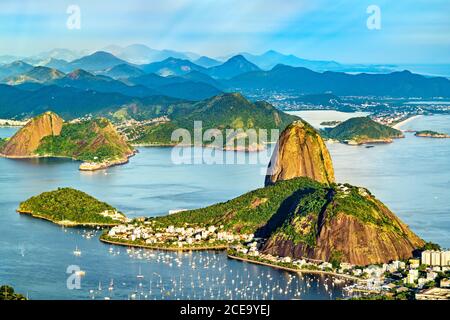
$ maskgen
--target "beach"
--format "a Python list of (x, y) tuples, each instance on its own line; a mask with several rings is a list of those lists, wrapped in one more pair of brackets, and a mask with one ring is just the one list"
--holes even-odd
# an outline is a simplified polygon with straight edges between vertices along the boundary
[(409, 117), (404, 120), (401, 121), (397, 123), (393, 126), (394, 129), (401, 130), (401, 127), (407, 123), (417, 118), (423, 116), (421, 115), (415, 115), (410, 117)]

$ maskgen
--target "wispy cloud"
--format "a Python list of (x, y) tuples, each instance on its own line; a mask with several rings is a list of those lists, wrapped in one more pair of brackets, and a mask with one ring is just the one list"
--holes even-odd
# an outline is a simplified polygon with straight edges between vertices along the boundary
[[(103, 0), (37, 1), (25, 0), (21, 1), (3, 0), (0, 4), (0, 53), (29, 54), (55, 47), (98, 49), (110, 44), (124, 45), (138, 42), (157, 48), (166, 48), (197, 52), (217, 56), (243, 51), (260, 52), (273, 49), (309, 58), (342, 60), (348, 62), (397, 62), (407, 60), (411, 62), (428, 56), (435, 61), (449, 61), (450, 20), (448, 16), (450, 5), (448, 0), (373, 1), (363, 0), (282, 0), (165, 0), (133, 0), (121, 1)], [(379, 4), (382, 14), (382, 30), (372, 32), (366, 28), (366, 7), (371, 4)], [(80, 5), (82, 16), (82, 30), (67, 30), (66, 25), (66, 9), (69, 4)]]

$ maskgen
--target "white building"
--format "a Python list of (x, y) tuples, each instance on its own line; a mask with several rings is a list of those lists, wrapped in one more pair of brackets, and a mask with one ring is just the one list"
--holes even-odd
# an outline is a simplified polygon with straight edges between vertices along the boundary
[(421, 257), (421, 263), (426, 265), (435, 266), (449, 266), (450, 264), (450, 251), (443, 251), (427, 250), (422, 252)]

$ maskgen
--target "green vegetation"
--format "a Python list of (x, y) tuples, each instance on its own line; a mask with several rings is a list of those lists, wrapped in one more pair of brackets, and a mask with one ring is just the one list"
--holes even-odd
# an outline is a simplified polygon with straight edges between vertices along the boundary
[(65, 123), (59, 136), (48, 136), (42, 139), (39, 147), (36, 151), (37, 155), (46, 156), (67, 157), (89, 162), (101, 162), (109, 160), (113, 160), (124, 159), (132, 153), (132, 149), (116, 131), (109, 121), (103, 118), (85, 121), (77, 123)]
[(14, 289), (10, 286), (6, 285), (2, 285), (1, 287), (0, 285), (0, 301), (5, 300), (27, 300), (25, 296), (21, 295), (22, 294), (15, 293)]
[(129, 137), (137, 137), (131, 141), (136, 145), (142, 144), (145, 145), (172, 145), (175, 143), (171, 139), (172, 132), (178, 128), (174, 122), (168, 122), (170, 123), (165, 123), (146, 126), (139, 128), (130, 128), (125, 131), (125, 134)]
[(343, 142), (348, 141), (353, 141), (357, 143), (364, 143), (376, 141), (389, 141), (393, 138), (399, 138), (403, 137), (402, 132), (393, 128), (378, 123), (367, 117), (356, 117), (345, 121), (333, 128), (327, 128), (322, 131), (324, 137), (338, 140)]
[(9, 140), (7, 138), (0, 138), (0, 148)]
[(33, 216), (46, 219), (55, 222), (69, 225), (74, 224), (112, 225), (117, 224), (125, 218), (124, 214), (118, 213), (116, 209), (106, 203), (102, 202), (83, 192), (70, 188), (60, 188), (53, 191), (43, 193), (37, 196), (32, 197), (19, 205), (18, 212), (30, 214)]
[(267, 224), (274, 214), (283, 207), (283, 203), (295, 193), (299, 189), (305, 192), (309, 189), (313, 190), (317, 189), (326, 188), (319, 183), (307, 178), (298, 178), (296, 179), (281, 181), (273, 185), (252, 191), (229, 201), (213, 205), (205, 208), (181, 212), (167, 216), (154, 218), (156, 221), (164, 225), (184, 226), (184, 223), (204, 225), (223, 225), (225, 230), (244, 233), (252, 233), (263, 227)]
[[(370, 224), (375, 226), (380, 230), (395, 233), (402, 236), (406, 236), (403, 232), (401, 226), (387, 214), (385, 214), (388, 210), (384, 205), (373, 197), (366, 189), (345, 184), (338, 186), (333, 184), (330, 188), (321, 184), (320, 188), (298, 190), (296, 204), (293, 210), (287, 212), (283, 222), (275, 231), (272, 235), (278, 240), (289, 240), (296, 244), (303, 243), (311, 247), (315, 246), (321, 226), (330, 221), (338, 214), (343, 214), (355, 217), (365, 224)], [(342, 253), (338, 252), (333, 252), (330, 258), (330, 262), (337, 264), (341, 262), (342, 258)]]
[[(224, 94), (203, 101), (192, 103), (183, 102), (175, 106), (174, 105), (166, 106), (158, 104), (151, 108), (139, 106), (130, 106), (129, 109), (122, 110), (119, 114), (115, 113), (116, 118), (123, 118), (125, 114), (139, 120), (145, 116), (147, 119), (151, 116), (156, 117), (167, 115), (172, 121), (165, 123), (145, 126), (139, 130), (141, 132), (128, 132), (127, 136), (132, 137), (132, 143), (137, 144), (161, 144), (163, 145), (174, 144), (171, 140), (171, 136), (173, 131), (178, 128), (182, 128), (187, 129), (190, 133), (193, 140), (194, 125), (194, 121), (201, 121), (203, 131), (209, 129), (218, 129), (222, 133), (224, 141), (227, 136), (226, 129), (240, 130), (254, 129), (258, 135), (258, 129), (268, 129), (270, 135), (270, 129), (278, 129), (282, 130), (290, 123), (299, 118), (284, 113), (276, 109), (271, 105), (265, 102), (258, 102), (252, 103), (246, 99), (240, 94)], [(272, 137), (268, 136), (269, 141), (274, 141), (279, 137)]]
[(426, 242), (424, 246), (419, 249), (420, 251), (433, 250), (440, 251), (441, 249), (440, 245), (432, 242)]
[[(292, 241), (296, 244), (303, 243), (314, 247), (320, 226), (323, 222), (331, 220), (336, 214), (340, 213), (353, 216), (365, 223), (372, 224), (383, 230), (403, 235), (401, 227), (384, 212), (386, 208), (365, 189), (346, 185), (335, 185), (329, 186), (304, 177), (277, 182), (272, 185), (252, 191), (229, 201), (200, 209), (186, 211), (153, 219), (164, 226), (182, 226), (189, 224), (224, 226), (224, 229), (239, 233), (255, 233), (261, 236), (274, 236), (280, 239)], [(336, 251), (333, 256), (336, 263), (341, 260), (341, 254)]]
[(431, 137), (442, 138), (446, 138), (450, 137), (450, 135), (444, 134), (446, 133), (441, 133), (429, 130), (424, 130), (420, 131), (417, 131), (415, 134), (415, 136), (422, 137)]

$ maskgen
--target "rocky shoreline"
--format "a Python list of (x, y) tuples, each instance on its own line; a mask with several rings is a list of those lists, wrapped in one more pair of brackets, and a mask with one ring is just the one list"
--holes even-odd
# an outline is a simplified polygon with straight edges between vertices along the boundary
[(79, 166), (79, 170), (82, 171), (95, 171), (109, 168), (110, 167), (127, 164), (129, 162), (129, 158), (135, 155), (133, 154), (124, 159), (112, 160), (97, 163), (95, 162), (84, 162)]
[(416, 132), (415, 135), (417, 137), (429, 138), (444, 139), (450, 138), (450, 135), (442, 133), (420, 132)]
[(38, 219), (45, 220), (64, 227), (87, 227), (94, 228), (98, 227), (105, 228), (112, 227), (117, 225), (121, 223), (116, 223), (107, 224), (103, 223), (80, 223), (68, 220), (57, 221), (42, 215), (36, 214), (32, 212), (28, 211), (21, 210), (17, 210), (18, 213), (21, 214), (27, 215)]

